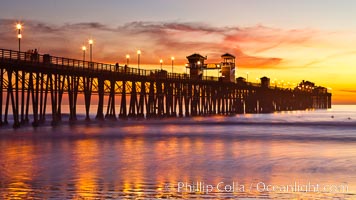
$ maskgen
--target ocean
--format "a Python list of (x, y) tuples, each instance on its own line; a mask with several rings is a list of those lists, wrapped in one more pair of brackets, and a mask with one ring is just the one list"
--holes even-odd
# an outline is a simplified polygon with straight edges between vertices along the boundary
[(30, 125), (13, 130), (10, 125), (0, 128), (0, 199), (220, 199), (356, 199), (356, 106), (336, 105), (331, 110), (316, 110), (281, 112), (269, 114), (252, 114), (228, 116), (219, 116), (138, 120), (133, 119), (101, 122), (93, 120), (89, 122), (83, 122), (83, 108), (77, 123), (73, 125), (65, 122), (55, 127), (49, 126), (50, 122), (35, 129)]

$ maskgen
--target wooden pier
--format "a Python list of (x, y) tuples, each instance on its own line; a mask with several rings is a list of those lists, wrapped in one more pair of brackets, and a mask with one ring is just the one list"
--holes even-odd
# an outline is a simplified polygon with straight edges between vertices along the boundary
[[(254, 84), (241, 81), (233, 82), (224, 82), (215, 77), (209, 77), (203, 76), (199, 78), (193, 77), (188, 74), (168, 73), (162, 70), (147, 70), (80, 60), (51, 56), (47, 54), (34, 56), (30, 53), (0, 49), (0, 99), (2, 107), (0, 107), (0, 125), (8, 124), (9, 112), (12, 108), (13, 124), (15, 128), (32, 121), (33, 126), (37, 126), (45, 121), (46, 114), (51, 113), (53, 126), (62, 119), (62, 98), (68, 98), (69, 116), (70, 121), (77, 120), (77, 108), (79, 95), (83, 95), (87, 120), (90, 120), (90, 111), (92, 96), (97, 94), (98, 102), (96, 116), (97, 120), (124, 118), (179, 117), (214, 115), (230, 115), (246, 113), (267, 113), (279, 111), (314, 109), (326, 109), (331, 107), (331, 94), (323, 87), (317, 87), (309, 82), (303, 82), (297, 87), (293, 89), (280, 88), (264, 84)], [(48, 105), (52, 106), (50, 112), (46, 109)]]

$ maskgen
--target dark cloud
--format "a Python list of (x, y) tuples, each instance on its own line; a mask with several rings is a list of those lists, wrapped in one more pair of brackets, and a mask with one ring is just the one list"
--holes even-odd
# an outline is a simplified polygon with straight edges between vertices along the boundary
[(117, 31), (117, 29), (111, 28), (108, 26), (107, 25), (96, 22), (89, 22), (87, 23), (83, 23), (67, 24), (62, 27), (64, 29), (68, 29), (72, 30), (83, 29), (87, 30), (90, 29), (94, 30), (109, 31), (113, 32)]
[(215, 33), (220, 33), (224, 34), (225, 30), (221, 28), (209, 26), (209, 25), (202, 23), (181, 23), (173, 22), (169, 23), (161, 22), (153, 22), (138, 21), (134, 22), (128, 23), (121, 27), (123, 29), (141, 32), (146, 32), (159, 33), (170, 30), (180, 31), (191, 32), (196, 32)]
[(33, 22), (29, 25), (31, 25), (31, 28), (39, 32), (50, 34), (48, 33), (57, 33), (62, 31), (61, 27), (59, 27), (51, 26), (51, 25), (40, 22), (39, 23)]
[(356, 93), (356, 89), (342, 89), (338, 90), (338, 91), (350, 93)]

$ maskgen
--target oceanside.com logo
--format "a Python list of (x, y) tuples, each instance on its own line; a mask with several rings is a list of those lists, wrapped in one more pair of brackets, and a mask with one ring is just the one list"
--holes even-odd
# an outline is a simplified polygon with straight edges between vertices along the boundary
[(301, 182), (295, 181), (291, 184), (269, 184), (261, 181), (259, 182), (247, 184), (236, 182), (238, 181), (228, 182), (224, 182), (222, 181), (215, 184), (211, 184), (199, 181), (194, 182), (178, 182), (176, 185), (176, 192), (181, 193), (210, 193), (214, 192), (225, 193), (234, 193), (257, 192), (286, 192), (284, 193), (293, 192), (318, 193), (320, 192), (327, 193), (348, 193), (349, 189), (347, 184), (326, 184), (307, 182)]

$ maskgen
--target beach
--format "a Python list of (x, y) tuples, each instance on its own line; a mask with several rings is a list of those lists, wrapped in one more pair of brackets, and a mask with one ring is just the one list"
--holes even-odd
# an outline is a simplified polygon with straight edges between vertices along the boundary
[(255, 199), (356, 199), (356, 153), (355, 149), (356, 139), (355, 130), (356, 106), (335, 106), (330, 110), (296, 111), (267, 114), (250, 114), (244, 115), (142, 120), (120, 120), (113, 122), (78, 122), (74, 125), (65, 122), (56, 128), (46, 125), (36, 128), (29, 126), (14, 130), (10, 126), (1, 128), (0, 139), (0, 197), (6, 199), (26, 198), (43, 199), (81, 199), (92, 198), (115, 199), (148, 199), (152, 198), (193, 199), (230, 199), (234, 198)]

